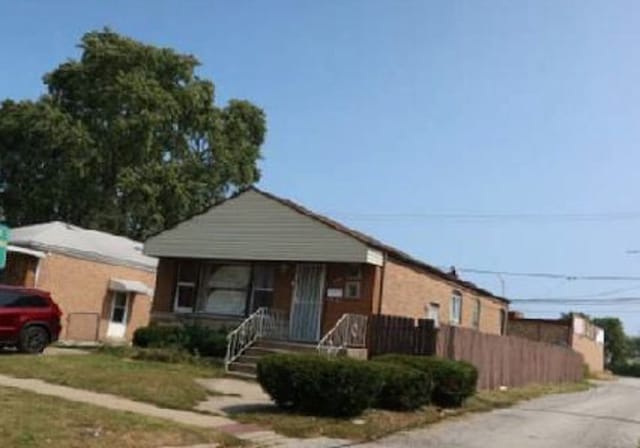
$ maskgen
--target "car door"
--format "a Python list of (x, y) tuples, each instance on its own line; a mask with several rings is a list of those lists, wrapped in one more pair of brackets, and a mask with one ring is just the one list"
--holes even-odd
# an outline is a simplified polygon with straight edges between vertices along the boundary
[(20, 326), (21, 309), (16, 302), (20, 297), (19, 293), (8, 291), (0, 291), (0, 342), (15, 342), (17, 339)]

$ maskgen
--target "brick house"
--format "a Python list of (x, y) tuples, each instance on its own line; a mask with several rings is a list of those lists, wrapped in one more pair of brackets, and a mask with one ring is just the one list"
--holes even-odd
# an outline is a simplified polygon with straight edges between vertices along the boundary
[(49, 291), (63, 312), (63, 326), (60, 338), (64, 340), (85, 341), (130, 340), (136, 328), (147, 325), (149, 320), (157, 260), (142, 254), (142, 244), (126, 238), (92, 230), (88, 230), (60, 222), (46, 223), (16, 228), (11, 231), (6, 268), (0, 272), (0, 282), (12, 285), (33, 287)]
[(344, 315), (350, 313), (363, 315), (382, 314), (434, 319), (439, 322), (473, 328), (486, 333), (503, 334), (507, 323), (508, 301), (457, 277), (416, 259), (403, 252), (309, 210), (293, 202), (253, 188), (249, 188), (174, 227), (152, 237), (145, 242), (144, 253), (159, 258), (158, 273), (151, 318), (155, 322), (205, 321), (213, 325), (236, 326), (260, 309), (272, 310), (282, 317), (286, 339), (316, 344)]
[(563, 319), (537, 319), (525, 318), (519, 313), (513, 312), (509, 314), (508, 334), (542, 342), (569, 347), (583, 356), (584, 362), (588, 365), (591, 372), (602, 372), (604, 368), (604, 330), (590, 322), (586, 317), (573, 313)]

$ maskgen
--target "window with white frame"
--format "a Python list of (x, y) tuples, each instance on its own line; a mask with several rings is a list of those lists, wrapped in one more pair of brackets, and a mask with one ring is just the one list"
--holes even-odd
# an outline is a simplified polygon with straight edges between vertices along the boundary
[(454, 291), (451, 297), (450, 306), (450, 324), (454, 325), (458, 325), (461, 323), (462, 309), (462, 296), (458, 291)]
[(440, 305), (437, 303), (432, 302), (428, 304), (427, 309), (427, 318), (434, 321), (434, 325), (436, 328), (439, 326), (440, 320)]
[(128, 293), (124, 292), (116, 291), (113, 295), (112, 309), (111, 314), (111, 322), (125, 324), (127, 319), (127, 315)]
[(472, 326), (477, 329), (479, 329), (480, 325), (481, 307), (481, 301), (479, 298), (475, 298), (473, 305), (472, 320)]
[(203, 267), (203, 271), (201, 287), (198, 296), (198, 310), (203, 312), (215, 314), (238, 316), (243, 316), (245, 312), (251, 275), (251, 270), (249, 264), (229, 264), (223, 265), (211, 264)]
[(174, 301), (174, 311), (182, 313), (187, 312), (193, 312), (195, 306), (196, 292), (196, 287), (198, 275), (198, 263), (191, 261), (182, 261), (178, 267), (178, 273)]

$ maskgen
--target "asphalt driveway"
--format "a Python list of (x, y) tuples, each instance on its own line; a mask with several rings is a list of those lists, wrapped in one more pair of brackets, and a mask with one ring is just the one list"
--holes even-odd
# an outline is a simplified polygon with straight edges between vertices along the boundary
[(638, 448), (640, 440), (640, 379), (625, 378), (614, 382), (603, 382), (596, 388), (584, 392), (550, 396), (526, 402), (511, 408), (440, 423), (427, 428), (400, 433), (378, 441), (361, 445), (369, 448), (388, 447), (454, 448)]

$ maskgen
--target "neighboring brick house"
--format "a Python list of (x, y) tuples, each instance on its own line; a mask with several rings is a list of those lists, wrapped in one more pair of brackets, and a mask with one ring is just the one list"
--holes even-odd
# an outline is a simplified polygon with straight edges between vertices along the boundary
[(142, 244), (126, 238), (97, 231), (84, 229), (61, 222), (52, 222), (16, 228), (11, 231), (6, 268), (0, 272), (0, 282), (7, 284), (34, 287), (49, 291), (63, 312), (61, 339), (79, 341), (131, 340), (133, 332), (138, 327), (147, 325), (149, 320), (157, 260), (142, 254)]
[(254, 188), (249, 188), (168, 230), (150, 238), (145, 244), (144, 253), (160, 258), (151, 321), (166, 322), (200, 320), (227, 326), (236, 325), (260, 308), (266, 307), (284, 316), (289, 340), (316, 342), (346, 313), (367, 315), (378, 314), (431, 318), (439, 322), (477, 329), (486, 333), (503, 334), (507, 319), (508, 301), (457, 277), (418, 260), (401, 251), (308, 210), (297, 204)]
[(538, 341), (569, 347), (582, 355), (591, 372), (600, 372), (604, 370), (604, 330), (596, 326), (585, 317), (578, 314), (570, 314), (567, 318), (557, 319), (537, 319), (525, 318), (519, 313), (513, 312), (509, 314), (508, 334)]

